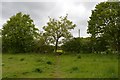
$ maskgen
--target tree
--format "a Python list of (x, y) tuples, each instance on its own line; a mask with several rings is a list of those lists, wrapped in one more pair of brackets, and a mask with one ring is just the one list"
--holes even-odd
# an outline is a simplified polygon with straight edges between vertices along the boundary
[(92, 12), (92, 14), (89, 21), (88, 22), (88, 33), (90, 33), (92, 38), (93, 42), (99, 37), (100, 38), (104, 38), (106, 42), (107, 41), (109, 43), (109, 47), (120, 52), (120, 2), (101, 2), (100, 4), (96, 5), (95, 9)]
[(70, 31), (71, 29), (75, 29), (73, 28), (77, 25), (73, 24), (73, 22), (67, 19), (67, 15), (64, 17), (60, 17), (59, 19), (61, 20), (56, 20), (53, 18), (54, 19), (50, 18), (49, 17), (49, 22), (46, 24), (48, 25), (43, 27), (43, 28), (45, 31), (45, 35), (47, 35), (50, 43), (55, 44), (55, 52), (56, 52), (60, 38), (64, 38), (65, 39), (66, 38), (67, 39), (73, 36), (71, 35)]
[(27, 52), (31, 51), (33, 43), (33, 41), (36, 37), (38, 33), (37, 34), (38, 29), (36, 28), (35, 27), (33, 20), (31, 19), (29, 15), (21, 13), (20, 11), (19, 13), (18, 13), (10, 18), (7, 22), (7, 23), (4, 24), (2, 30), (2, 39), (3, 43), (2, 48), (3, 48), (3, 52), (6, 51), (18, 53), (17, 52), (19, 53), (22, 52)]

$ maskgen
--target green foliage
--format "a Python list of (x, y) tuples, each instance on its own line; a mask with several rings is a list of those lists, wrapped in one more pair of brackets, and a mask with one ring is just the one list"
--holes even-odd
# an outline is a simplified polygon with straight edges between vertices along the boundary
[(47, 42), (48, 40), (47, 41), (47, 36), (45, 36), (42, 32), (36, 37), (38, 38), (34, 40), (34, 45), (32, 50), (34, 51), (32, 52), (41, 53), (48, 53), (49, 52), (50, 53), (54, 51), (54, 47), (53, 46), (48, 44)]
[(84, 52), (88, 53), (86, 52), (91, 52), (91, 42), (90, 38), (74, 38), (66, 42), (62, 45), (63, 50), (67, 52), (71, 52), (75, 53), (73, 52), (78, 53), (84, 53), (82, 52), (86, 53)]
[(60, 38), (68, 39), (73, 36), (71, 35), (70, 31), (71, 29), (75, 29), (73, 28), (77, 25), (73, 24), (73, 22), (67, 19), (67, 15), (64, 17), (60, 17), (59, 19), (61, 20), (56, 20), (52, 18), (49, 18), (49, 23), (48, 21), (47, 26), (44, 26), (43, 29), (45, 30), (45, 34), (43, 35), (47, 36), (47, 38), (48, 42), (55, 45), (55, 52), (57, 49), (57, 47), (60, 42), (60, 40), (59, 42)]
[(69, 41), (65, 43), (64, 43), (62, 47), (64, 51), (69, 52), (75, 52), (79, 53), (80, 52), (81, 44), (80, 39), (78, 38), (74, 38)]
[(101, 39), (104, 38), (109, 44), (108, 46), (114, 50), (120, 51), (120, 33), (119, 35), (120, 31), (120, 2), (101, 2), (100, 4), (96, 5), (95, 9), (92, 12), (92, 14), (89, 21), (88, 22), (88, 33), (90, 33), (92, 38), (93, 38), (93, 42), (95, 41), (97, 37), (100, 37)]
[(102, 52), (106, 51), (108, 47), (106, 46), (108, 46), (108, 42), (102, 37), (98, 37), (93, 41), (95, 42), (91, 41), (92, 45), (93, 53), (95, 50), (98, 54), (98, 52)]
[(38, 34), (37, 32), (38, 30), (39, 29), (35, 28), (35, 26), (32, 19), (31, 19), (29, 15), (25, 14), (24, 14), (20, 12), (21, 13), (18, 13), (10, 18), (3, 26), (2, 31), (2, 40), (3, 42), (2, 46), (3, 52), (11, 52), (15, 53), (26, 52), (30, 52), (32, 48), (33, 44), (33, 40), (35, 39)]

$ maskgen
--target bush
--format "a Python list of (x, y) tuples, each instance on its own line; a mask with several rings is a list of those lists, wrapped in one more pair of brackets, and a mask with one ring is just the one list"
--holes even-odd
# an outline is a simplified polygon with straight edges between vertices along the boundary
[(62, 45), (62, 49), (67, 52), (78, 53), (91, 53), (92, 52), (91, 45), (91, 41), (89, 37), (87, 38), (74, 38), (66, 42)]

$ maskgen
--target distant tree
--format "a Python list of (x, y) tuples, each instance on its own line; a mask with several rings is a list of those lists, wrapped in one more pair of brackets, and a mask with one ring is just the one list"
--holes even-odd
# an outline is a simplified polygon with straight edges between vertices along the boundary
[(19, 52), (17, 53), (23, 52), (27, 52), (31, 51), (33, 45), (33, 41), (36, 37), (38, 35), (37, 31), (39, 30), (36, 28), (35, 27), (33, 20), (31, 19), (29, 15), (21, 13), (20, 11), (19, 13), (18, 13), (10, 18), (3, 26), (2, 31), (2, 38), (3, 46), (2, 44), (3, 52), (8, 51), (15, 52), (15, 53)]
[(98, 37), (102, 39), (103, 38), (109, 43), (109, 47), (120, 52), (120, 2), (102, 2), (98, 4), (92, 12), (92, 14), (89, 21), (88, 22), (88, 33), (90, 33), (93, 41), (94, 42)]
[(60, 41), (59, 42), (60, 38), (64, 38), (65, 39), (66, 38), (67, 39), (73, 36), (71, 35), (70, 31), (71, 29), (75, 29), (73, 28), (77, 25), (73, 24), (73, 22), (67, 19), (67, 15), (64, 17), (60, 17), (59, 19), (61, 20), (57, 20), (50, 18), (49, 17), (49, 22), (46, 24), (48, 25), (43, 27), (43, 28), (45, 31), (45, 35), (47, 36), (49, 37), (47, 37), (49, 42), (55, 45), (55, 52), (57, 50), (58, 44)]

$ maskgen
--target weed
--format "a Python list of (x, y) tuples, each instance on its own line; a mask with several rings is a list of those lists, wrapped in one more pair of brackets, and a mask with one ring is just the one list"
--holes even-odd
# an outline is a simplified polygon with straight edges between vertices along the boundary
[(22, 58), (21, 57), (20, 61), (24, 61), (26, 59)]
[(16, 74), (12, 76), (18, 76)]
[(50, 61), (45, 62), (50, 65), (53, 63)]
[(43, 72), (42, 69), (38, 68), (37, 68), (33, 71), (35, 72), (42, 73)]
[(77, 67), (72, 67), (72, 70), (75, 71), (79, 70), (79, 68)]

